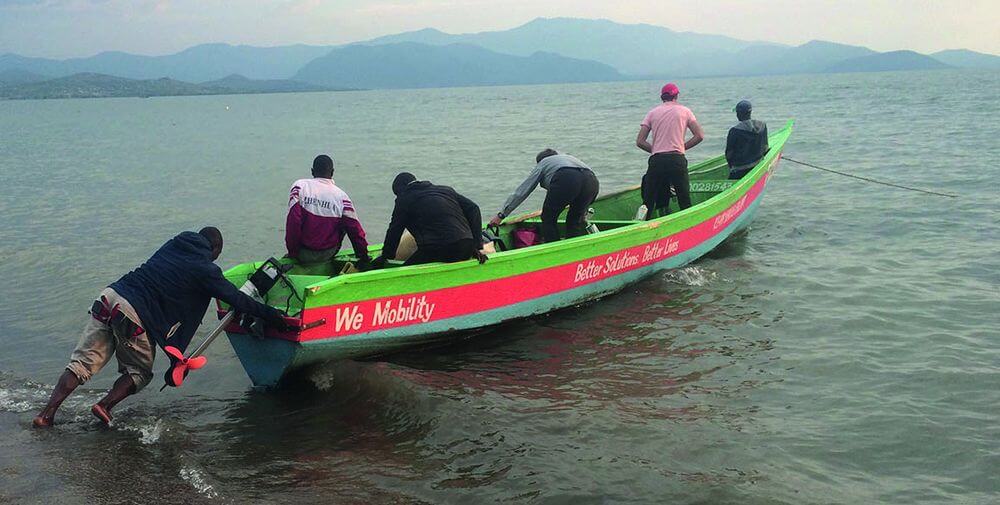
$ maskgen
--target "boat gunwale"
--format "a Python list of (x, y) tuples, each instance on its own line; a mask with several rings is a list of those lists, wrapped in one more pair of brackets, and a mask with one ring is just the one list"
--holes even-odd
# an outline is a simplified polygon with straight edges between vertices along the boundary
[[(708, 218), (700, 215), (703, 210), (711, 206), (719, 205), (721, 201), (732, 200), (731, 205), (738, 201), (760, 178), (763, 172), (779, 158), (794, 126), (794, 120), (789, 120), (783, 128), (770, 137), (775, 140), (770, 150), (749, 173), (734, 184), (708, 199), (682, 211), (647, 221), (637, 221), (633, 224), (611, 229), (597, 234), (571, 238), (548, 244), (542, 244), (528, 248), (491, 253), (488, 260), (493, 265), (504, 264), (534, 256), (557, 255), (588, 242), (595, 243), (605, 243), (634, 233), (644, 228), (651, 229), (667, 226), (672, 227), (670, 234), (681, 232), (704, 221)], [(470, 261), (452, 263), (436, 263), (355, 273), (351, 275), (331, 277), (300, 287), (304, 299), (303, 311), (330, 305), (322, 302), (311, 306), (307, 301), (323, 292), (342, 286), (410, 279), (416, 276), (446, 274), (463, 269), (480, 268), (480, 264)], [(638, 189), (634, 186), (602, 195), (601, 199), (611, 198)], [(538, 211), (518, 216), (507, 223), (517, 223), (538, 215)], [(226, 271), (227, 275), (237, 269), (260, 264), (252, 262), (237, 265)], [(714, 165), (721, 155), (699, 163), (699, 165)], [(498, 273), (490, 279), (500, 279), (520, 273)], [(399, 292), (398, 296), (422, 291)], [(365, 297), (352, 300), (359, 302), (371, 298)], [(468, 283), (480, 282), (481, 278)], [(551, 266), (566, 262), (559, 261)]]

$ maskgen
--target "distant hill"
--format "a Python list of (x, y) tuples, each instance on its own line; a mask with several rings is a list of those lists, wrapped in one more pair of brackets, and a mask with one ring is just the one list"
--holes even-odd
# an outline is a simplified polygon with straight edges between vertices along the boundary
[(51, 78), (51, 77), (20, 69), (5, 69), (0, 71), (0, 87), (40, 82)]
[(641, 75), (672, 73), (691, 75), (693, 66), (702, 66), (699, 71), (706, 74), (721, 73), (710, 63), (717, 58), (762, 43), (745, 41), (723, 36), (674, 31), (664, 27), (645, 24), (623, 24), (601, 19), (541, 18), (509, 30), (462, 34), (449, 34), (432, 29), (428, 29), (377, 38), (364, 43), (371, 44), (385, 44), (403, 42), (414, 42), (431, 45), (472, 44), (500, 53), (522, 56), (528, 56), (540, 51), (554, 53), (573, 58), (591, 60), (609, 65), (626, 74)]
[(0, 70), (15, 69), (58, 77), (81, 73), (97, 73), (135, 79), (153, 79), (163, 77), (192, 82), (200, 82), (217, 79), (233, 74), (239, 74), (255, 79), (286, 79), (311, 60), (328, 53), (332, 46), (291, 45), (274, 47), (236, 46), (225, 44), (204, 44), (195, 46), (175, 54), (160, 56), (147, 56), (118, 52), (104, 52), (91, 57), (62, 60), (31, 58), (8, 54), (0, 56)]
[(235, 93), (270, 93), (345, 90), (351, 88), (343, 88), (339, 89), (293, 80), (282, 79), (260, 80), (254, 80), (238, 74), (233, 74), (222, 79), (204, 82), (200, 85), (211, 88), (229, 90)]
[(554, 54), (538, 52), (527, 57), (500, 54), (474, 45), (458, 44), (439, 46), (416, 43), (396, 43), (380, 45), (353, 45), (333, 50), (327, 55), (309, 63), (294, 76), (296, 80), (323, 85), (356, 88), (411, 88), (527, 84), (562, 82), (587, 82), (621, 80), (622, 76), (613, 68), (596, 62), (573, 59)]
[(672, 75), (668, 73), (652, 74), (651, 77), (663, 78), (667, 79), (678, 76), (780, 75), (823, 72), (828, 66), (844, 60), (878, 53), (867, 48), (814, 40), (795, 47), (768, 45), (752, 45), (734, 53), (719, 53), (702, 62), (690, 62), (682, 69)]
[(893, 52), (879, 53), (845, 60), (834, 64), (826, 68), (825, 72), (837, 73), (842, 72), (869, 72), (915, 70), (930, 70), (943, 69), (951, 67), (931, 57), (911, 51), (891, 51)]
[[(873, 55), (878, 53), (865, 47), (847, 45), (824, 41), (814, 40), (799, 46), (781, 49), (756, 60), (744, 54), (743, 63), (738, 73), (753, 74), (781, 74), (814, 73), (821, 72), (832, 65), (845, 60)], [(757, 71), (749, 65), (755, 65), (761, 71)]]
[(209, 90), (201, 86), (166, 78), (151, 80), (136, 80), (92, 73), (80, 73), (75, 75), (0, 89), (0, 96), (9, 99), (91, 98), (100, 97), (136, 97), (190, 95), (210, 94)]
[(934, 59), (951, 66), (962, 68), (971, 68), (1000, 69), (1000, 56), (991, 55), (963, 49), (947, 50), (931, 54)]
[(0, 87), (0, 99), (35, 99), (80, 98), (138, 97), (207, 95), (228, 94), (293, 92), (332, 90), (328, 87), (286, 80), (272, 80), (258, 81), (235, 75), (221, 80), (197, 84), (166, 78), (142, 80), (132, 79), (93, 73), (81, 73), (68, 76), (42, 81), (4, 87)]

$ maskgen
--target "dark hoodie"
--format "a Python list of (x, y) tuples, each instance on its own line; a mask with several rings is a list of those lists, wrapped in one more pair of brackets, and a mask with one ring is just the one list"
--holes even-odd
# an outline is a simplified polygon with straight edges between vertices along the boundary
[[(109, 286), (132, 305), (151, 339), (161, 346), (170, 345), (185, 350), (200, 324), (212, 298), (216, 298), (234, 307), (238, 312), (264, 318), (270, 322), (282, 316), (279, 310), (257, 302), (240, 291), (222, 275), (222, 270), (212, 262), (212, 249), (209, 240), (196, 232), (184, 232), (169, 240), (144, 263)], [(182, 323), (169, 340), (165, 339), (171, 327), (178, 322)]]
[(383, 247), (382, 254), (385, 258), (394, 259), (404, 229), (408, 229), (414, 237), (418, 247), (434, 245), (449, 245), (464, 239), (476, 239), (480, 233), (482, 224), (480, 209), (474, 202), (458, 193), (452, 187), (435, 185), (427, 181), (414, 181), (401, 188), (398, 193)]
[(768, 142), (767, 125), (762, 121), (750, 119), (740, 122), (729, 130), (725, 154), (731, 173), (745, 171), (754, 167), (757, 163), (767, 152), (769, 148)]

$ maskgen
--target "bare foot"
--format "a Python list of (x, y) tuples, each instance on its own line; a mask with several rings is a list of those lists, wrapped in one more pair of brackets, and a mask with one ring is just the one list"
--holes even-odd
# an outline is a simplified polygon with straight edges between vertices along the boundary
[(98, 403), (93, 406), (91, 410), (92, 414), (102, 421), (106, 425), (110, 425), (113, 417), (110, 412)]
[(32, 423), (35, 428), (47, 428), (52, 426), (54, 421), (53, 417), (49, 417), (38, 415), (33, 419)]

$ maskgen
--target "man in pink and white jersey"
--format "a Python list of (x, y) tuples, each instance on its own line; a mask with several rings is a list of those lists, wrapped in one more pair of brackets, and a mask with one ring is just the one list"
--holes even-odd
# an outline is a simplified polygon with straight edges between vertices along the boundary
[(336, 186), (332, 178), (334, 171), (333, 159), (326, 155), (319, 155), (313, 161), (312, 178), (296, 180), (290, 191), (285, 240), (289, 258), (296, 258), (300, 264), (315, 264), (330, 261), (339, 251), (345, 235), (349, 238), (360, 265), (367, 265), (370, 260), (365, 233), (353, 205), (346, 192)]

